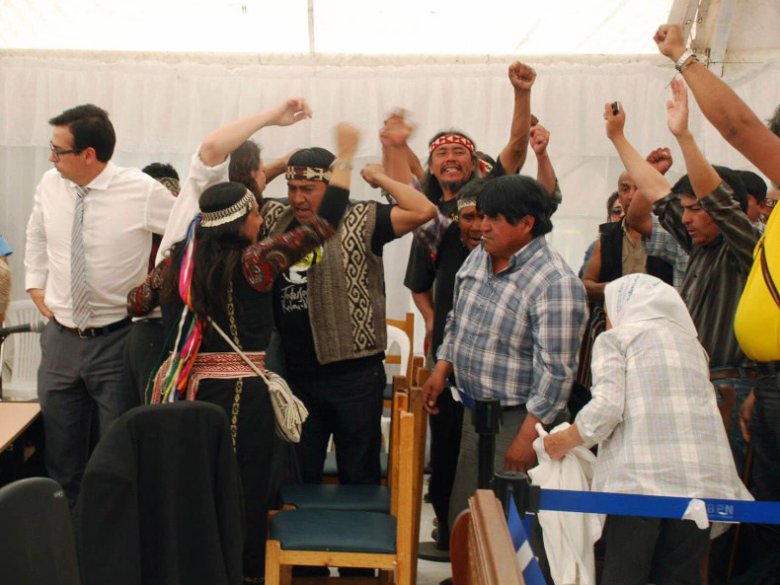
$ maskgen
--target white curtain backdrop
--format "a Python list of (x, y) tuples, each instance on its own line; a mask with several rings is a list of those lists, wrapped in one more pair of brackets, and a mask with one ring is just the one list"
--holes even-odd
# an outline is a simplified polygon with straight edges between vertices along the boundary
[[(333, 148), (332, 127), (340, 120), (348, 120), (364, 130), (357, 162), (378, 162), (380, 152), (376, 134), (384, 116), (396, 106), (407, 109), (418, 128), (411, 145), (424, 160), (428, 138), (441, 128), (458, 127), (474, 137), (478, 148), (496, 156), (507, 140), (513, 97), (505, 72), (512, 58), (474, 60), (400, 59), (203, 58), (163, 55), (77, 54), (0, 52), (0, 231), (16, 251), (10, 260), (15, 275), (14, 298), (23, 298), (24, 233), (36, 184), (48, 163), (49, 118), (76, 104), (92, 102), (108, 110), (119, 136), (114, 161), (125, 166), (143, 166), (152, 161), (170, 162), (184, 175), (189, 158), (206, 132), (225, 122), (275, 104), (287, 96), (300, 95), (311, 101), (314, 119), (290, 128), (267, 128), (254, 138), (261, 143), (266, 161), (297, 147), (317, 145)], [(550, 150), (565, 200), (553, 219), (555, 228), (549, 239), (576, 272), (586, 247), (595, 237), (597, 224), (605, 220), (605, 200), (613, 190), (622, 167), (603, 131), (603, 103), (619, 99), (627, 112), (627, 136), (642, 153), (659, 146), (670, 146), (676, 161), (670, 175), (673, 181), (684, 172), (682, 157), (666, 127), (664, 106), (674, 69), (660, 58), (532, 60), (538, 74), (532, 97), (532, 110), (552, 132)], [(780, 62), (774, 61), (745, 70), (728, 80), (760, 117), (769, 118), (780, 99)], [(385, 255), (389, 315), (399, 317), (413, 306), (403, 283), (410, 236), (386, 246)], [(737, 168), (752, 168), (707, 123), (693, 105), (691, 128), (711, 161)], [(360, 199), (376, 196), (355, 173), (353, 197)], [(270, 196), (284, 196), (284, 179), (276, 179), (265, 193)], [(535, 176), (535, 159), (531, 150), (523, 173)]]

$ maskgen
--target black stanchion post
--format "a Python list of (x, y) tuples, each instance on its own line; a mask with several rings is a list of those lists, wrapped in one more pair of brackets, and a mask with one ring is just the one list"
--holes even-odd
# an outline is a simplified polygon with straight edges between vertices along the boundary
[(525, 516), (527, 512), (536, 513), (539, 511), (539, 504), (540, 492), (538, 486), (532, 486), (530, 480), (526, 474), (522, 472), (503, 472), (495, 474), (493, 481), (493, 489), (497, 497), (502, 504), (505, 514), (508, 514), (510, 499), (514, 499), (516, 506), (521, 518)]
[(499, 400), (476, 400), (472, 416), (472, 420), (475, 430), (479, 437), (478, 444), (478, 489), (490, 489), (491, 482), (494, 474), (495, 437), (500, 428), (502, 410)]

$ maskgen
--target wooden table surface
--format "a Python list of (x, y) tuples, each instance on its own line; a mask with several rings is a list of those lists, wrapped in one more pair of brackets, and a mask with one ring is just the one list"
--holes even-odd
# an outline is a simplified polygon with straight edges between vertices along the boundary
[(40, 406), (38, 403), (26, 402), (0, 402), (0, 451), (5, 450), (40, 414)]

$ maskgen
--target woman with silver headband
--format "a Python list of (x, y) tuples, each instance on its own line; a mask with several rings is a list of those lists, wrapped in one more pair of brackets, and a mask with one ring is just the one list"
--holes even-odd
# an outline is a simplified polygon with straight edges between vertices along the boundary
[(267, 386), (218, 333), (217, 326), (262, 370), (273, 323), (271, 296), (275, 276), (321, 245), (334, 234), (348, 204), (351, 162), (360, 136), (355, 128), (343, 123), (337, 129), (338, 154), (323, 201), (315, 220), (277, 237), (257, 241), (263, 221), (254, 195), (242, 184), (230, 182), (216, 184), (205, 190), (199, 198), (200, 213), (191, 224), (186, 239), (175, 246), (169, 258), (155, 269), (141, 286), (128, 296), (130, 314), (143, 314), (161, 301), (169, 345), (176, 336), (175, 352), (158, 370), (150, 402), (170, 402), (180, 399), (203, 400), (220, 405), (227, 413), (242, 480), (246, 513), (246, 535), (244, 553), (245, 582), (260, 582), (263, 575), (267, 510), (274, 505), (278, 486), (295, 478), (292, 445), (283, 441), (275, 434), (275, 421)]

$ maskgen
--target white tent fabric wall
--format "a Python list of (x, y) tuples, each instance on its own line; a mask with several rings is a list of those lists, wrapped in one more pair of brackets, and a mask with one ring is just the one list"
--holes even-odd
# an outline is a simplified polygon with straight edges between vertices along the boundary
[[(406, 108), (418, 127), (411, 146), (424, 159), (428, 139), (437, 131), (454, 125), (472, 135), (480, 149), (496, 156), (507, 139), (513, 98), (505, 72), (510, 59), (465, 63), (401, 59), (397, 64), (360, 63), (346, 58), (342, 66), (294, 60), (274, 64), (234, 61), (229, 64), (184, 62), (161, 56), (134, 59), (108, 54), (66, 56), (32, 56), (11, 52), (0, 56), (0, 210), (4, 214), (0, 229), (16, 251), (11, 260), (16, 275), (14, 298), (23, 298), (23, 256), (25, 227), (36, 183), (49, 166), (47, 146), (50, 134), (47, 119), (76, 104), (92, 102), (108, 110), (117, 129), (118, 143), (114, 159), (118, 164), (142, 166), (156, 160), (171, 162), (184, 174), (191, 154), (207, 131), (224, 122), (274, 104), (291, 95), (304, 95), (313, 106), (314, 119), (291, 128), (268, 128), (255, 138), (264, 146), (263, 156), (266, 161), (297, 147), (312, 145), (333, 146), (332, 129), (339, 120), (349, 120), (365, 131), (358, 153), (359, 163), (379, 160), (380, 150), (376, 135), (384, 116), (395, 107)], [(672, 180), (684, 172), (684, 164), (665, 123), (666, 87), (673, 75), (672, 65), (657, 58), (625, 59), (623, 63), (608, 59), (603, 63), (588, 59), (532, 62), (538, 71), (531, 109), (552, 132), (550, 151), (560, 180), (565, 202), (554, 217), (555, 229), (549, 239), (576, 272), (586, 247), (595, 237), (597, 225), (605, 219), (605, 199), (613, 190), (622, 167), (603, 131), (602, 111), (605, 101), (622, 100), (628, 117), (627, 135), (642, 153), (659, 146), (671, 146), (675, 161)], [(728, 80), (763, 119), (769, 117), (780, 99), (780, 63), (773, 60)], [(389, 316), (401, 316), (413, 305), (402, 283), (410, 240), (408, 236), (385, 249)], [(694, 106), (690, 125), (710, 160), (738, 168), (751, 168), (704, 120)], [(377, 196), (355, 173), (353, 197), (359, 199)], [(265, 192), (270, 196), (284, 196), (284, 181), (278, 178)], [(535, 175), (535, 159), (531, 150), (523, 173)]]

